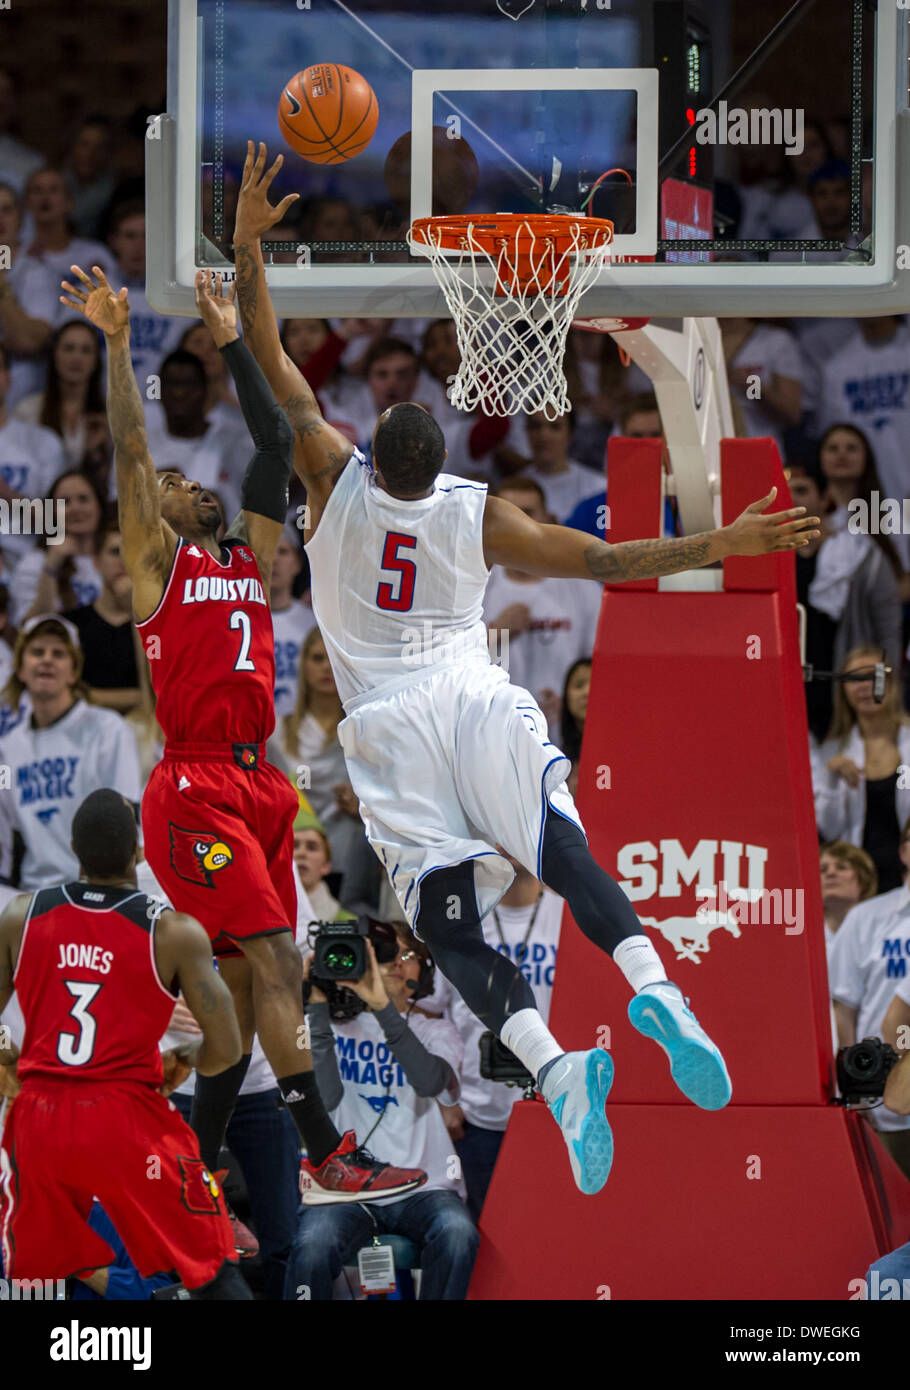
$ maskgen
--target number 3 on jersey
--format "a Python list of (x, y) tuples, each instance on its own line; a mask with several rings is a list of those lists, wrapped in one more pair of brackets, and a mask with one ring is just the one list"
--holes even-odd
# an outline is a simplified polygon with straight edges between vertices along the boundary
[(102, 988), (102, 983), (63, 981), (65, 987), (75, 999), (69, 1014), (79, 1026), (78, 1035), (61, 1031), (58, 1036), (57, 1047), (58, 1058), (64, 1065), (81, 1066), (92, 1060), (96, 1031), (96, 1021), (89, 1012), (89, 1007)]
[(376, 601), (379, 608), (387, 611), (402, 612), (409, 611), (413, 604), (416, 575), (416, 566), (413, 560), (406, 557), (400, 552), (416, 549), (417, 541), (416, 537), (404, 533), (386, 532), (381, 563), (381, 569), (398, 574), (397, 584), (383, 580), (378, 584)]

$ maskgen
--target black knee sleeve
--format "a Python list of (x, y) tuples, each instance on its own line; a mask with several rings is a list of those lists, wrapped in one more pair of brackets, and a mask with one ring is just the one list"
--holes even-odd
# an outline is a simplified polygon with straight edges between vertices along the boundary
[(435, 963), (479, 1020), (498, 1035), (507, 1017), (525, 1008), (537, 1008), (531, 987), (511, 960), (488, 945), (483, 936), (476, 897), (473, 863), (465, 863), (433, 871), (421, 883), (419, 914), (414, 926), (430, 951)]
[(549, 810), (546, 818), (542, 850), (542, 878), (545, 885), (565, 899), (579, 927), (594, 944), (610, 955), (625, 938), (646, 934), (631, 904), (616, 882), (597, 863), (591, 854), (581, 830), (572, 822)]

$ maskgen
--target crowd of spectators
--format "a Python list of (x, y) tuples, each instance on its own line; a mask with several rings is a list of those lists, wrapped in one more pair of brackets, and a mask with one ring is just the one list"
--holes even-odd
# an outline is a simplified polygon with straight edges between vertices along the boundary
[[(0, 502), (47, 499), (44, 534), (0, 534), (0, 762), (11, 769), (11, 789), (0, 800), (0, 868), (7, 896), (76, 875), (68, 833), (80, 799), (99, 784), (114, 787), (136, 803), (161, 749), (145, 656), (131, 619), (130, 582), (121, 558), (100, 336), (59, 302), (59, 283), (73, 264), (102, 267), (114, 288), (129, 287), (133, 354), (155, 464), (199, 481), (219, 496), (227, 524), (236, 512), (250, 444), (223, 362), (204, 324), (158, 314), (144, 296), (146, 205), (113, 164), (110, 121), (99, 115), (83, 121), (61, 166), (51, 167), (7, 128), (0, 132)], [(270, 1297), (326, 1297), (346, 1286), (357, 1249), (378, 1233), (404, 1238), (422, 1259), (424, 1297), (463, 1298), (476, 1244), (477, 1220), (515, 1093), (479, 1076), (478, 1024), (440, 979), (416, 992), (406, 986), (426, 968), (363, 829), (335, 732), (344, 713), (310, 603), (297, 484), (270, 580), (276, 647), (276, 728), (269, 755), (296, 784), (302, 802), (294, 839), (300, 898), (298, 940), (305, 949), (307, 923), (365, 913), (397, 925), (400, 952), (357, 986), (364, 1012), (338, 1022), (317, 988), (308, 1007), (325, 1100), (390, 1162), (428, 1169), (428, 1186), (400, 1203), (299, 1213), (294, 1136), (263, 1055), (255, 1057), (227, 1138), (246, 1184), (229, 1189), (258, 1233), (260, 1286)], [(822, 517), (822, 536), (796, 560), (799, 598), (806, 611), (806, 660), (852, 680), (806, 687), (832, 993), (840, 1043), (882, 1032), (900, 961), (910, 959), (910, 721), (904, 695), (910, 595), (910, 534), (859, 534), (850, 523), (850, 502), (910, 494), (910, 328), (901, 317), (853, 320), (727, 319), (721, 328), (739, 432), (776, 439), (795, 500)], [(662, 437), (661, 418), (646, 375), (623, 362), (612, 338), (572, 330), (565, 364), (573, 411), (559, 419), (496, 420), (456, 413), (445, 394), (460, 357), (452, 321), (293, 319), (282, 323), (282, 343), (319, 398), (325, 416), (368, 456), (377, 415), (395, 403), (415, 399), (434, 415), (447, 435), (449, 471), (485, 483), (531, 516), (603, 534), (609, 483), (605, 448), (612, 436)], [(543, 579), (497, 569), (490, 579), (485, 611), (498, 657), (539, 702), (577, 777), (601, 599), (593, 582)], [(849, 175), (831, 147), (832, 131), (818, 125), (786, 190), (769, 177), (747, 178), (740, 191), (740, 235), (839, 236), (849, 220)], [(555, 971), (562, 903), (518, 865), (515, 883), (485, 927), (489, 941), (522, 966), (546, 1015)], [(354, 236), (354, 213), (339, 199), (323, 199), (282, 234), (328, 239)], [(910, 1176), (910, 1121), (880, 1109), (873, 1120)], [(883, 703), (873, 699), (873, 667), (884, 657), (891, 670)], [(194, 1020), (179, 1004), (169, 1038), (193, 1034)], [(677, 519), (669, 496), (664, 527), (671, 535)], [(140, 886), (157, 887), (143, 864)]]

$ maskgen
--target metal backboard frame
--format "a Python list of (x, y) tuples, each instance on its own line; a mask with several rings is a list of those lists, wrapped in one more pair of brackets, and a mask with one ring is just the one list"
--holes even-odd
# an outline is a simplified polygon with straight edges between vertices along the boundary
[[(910, 112), (907, 87), (910, 52), (910, 13), (888, 0), (868, 20), (875, 23), (876, 90), (874, 116), (874, 247), (871, 254), (835, 264), (625, 264), (606, 268), (584, 302), (584, 315), (722, 316), (736, 314), (850, 316), (910, 311)], [(163, 312), (194, 314), (192, 281), (198, 264), (196, 207), (200, 178), (198, 136), (201, 93), (200, 22), (196, 0), (169, 0), (169, 60), (168, 111), (150, 125), (147, 143), (147, 198), (149, 221), (147, 277), (149, 301)], [(416, 261), (406, 264), (272, 266), (267, 275), (279, 315), (444, 316), (445, 304), (429, 266)], [(492, 90), (516, 88), (528, 74), (508, 69), (448, 70), (415, 72), (412, 93), (415, 121), (412, 202), (425, 209), (429, 200), (431, 143), (425, 119), (435, 89), (467, 89), (471, 81), (487, 83)], [(604, 87), (645, 90), (650, 69), (594, 69)], [(638, 228), (654, 236), (658, 178), (646, 194), (640, 179)], [(588, 86), (592, 79), (586, 69), (557, 70), (529, 69), (538, 85), (557, 79)], [(658, 113), (640, 98), (638, 115), (640, 145)]]

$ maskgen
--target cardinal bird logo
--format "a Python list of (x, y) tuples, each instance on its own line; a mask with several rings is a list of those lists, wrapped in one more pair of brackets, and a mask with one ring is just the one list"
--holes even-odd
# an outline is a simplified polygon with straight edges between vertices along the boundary
[(227, 844), (211, 833), (191, 831), (169, 823), (170, 849), (170, 864), (175, 873), (185, 881), (202, 886), (214, 887), (213, 874), (223, 869), (233, 861), (233, 852)]

